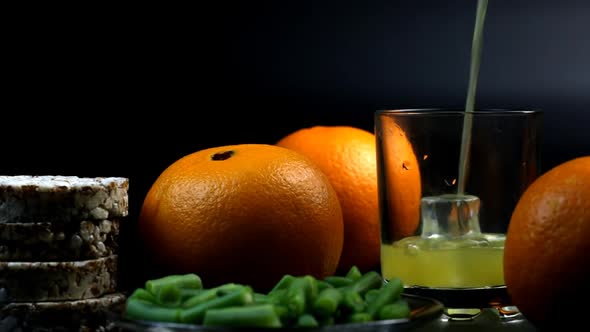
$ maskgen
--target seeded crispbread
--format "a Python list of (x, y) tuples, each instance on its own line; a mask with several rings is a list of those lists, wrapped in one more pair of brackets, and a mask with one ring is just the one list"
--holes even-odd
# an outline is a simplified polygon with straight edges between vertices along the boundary
[(69, 301), (45, 302), (28, 302), (20, 303), (0, 304), (0, 331), (85, 331), (99, 332), (106, 331), (117, 331), (109, 317), (108, 312), (114, 308), (123, 304), (126, 299), (125, 295), (121, 293), (113, 293), (97, 298), (83, 300)]
[(25, 222), (39, 222), (57, 220), (63, 221), (74, 220), (100, 220), (118, 217), (125, 217), (128, 213), (128, 192), (129, 182), (127, 178), (117, 177), (98, 177), (94, 178), (71, 176), (41, 176), (20, 175), (16, 176), (0, 176), (0, 223)]
[(112, 220), (86, 220), (79, 222), (53, 222), (31, 223), (0, 223), (0, 261), (75, 261), (93, 259), (104, 257), (117, 253), (120, 219)]
[(0, 303), (17, 302), (74, 300), (94, 298), (116, 291), (117, 284), (118, 258), (117, 254), (106, 257), (92, 260), (56, 262), (0, 262)]

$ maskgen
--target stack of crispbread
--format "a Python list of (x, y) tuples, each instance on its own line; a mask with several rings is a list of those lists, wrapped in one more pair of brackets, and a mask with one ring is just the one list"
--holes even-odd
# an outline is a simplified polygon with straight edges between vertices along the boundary
[(109, 330), (106, 313), (110, 307), (124, 302), (125, 296), (117, 291), (118, 244), (119, 226), (128, 213), (128, 179), (116, 177), (102, 178), (86, 178), (71, 176), (0, 176), (0, 331), (100, 331)]

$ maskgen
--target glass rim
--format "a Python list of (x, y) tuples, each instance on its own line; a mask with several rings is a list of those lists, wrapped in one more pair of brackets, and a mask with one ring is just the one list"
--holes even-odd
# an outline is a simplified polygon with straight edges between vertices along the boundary
[[(430, 115), (441, 116), (464, 115), (467, 113), (464, 109), (458, 108), (401, 108), (399, 109), (382, 109), (374, 111), (376, 115), (398, 115), (403, 116), (408, 115)], [(535, 115), (544, 113), (541, 109), (535, 108), (482, 108), (480, 109), (475, 109), (471, 114), (475, 116), (498, 116)]]

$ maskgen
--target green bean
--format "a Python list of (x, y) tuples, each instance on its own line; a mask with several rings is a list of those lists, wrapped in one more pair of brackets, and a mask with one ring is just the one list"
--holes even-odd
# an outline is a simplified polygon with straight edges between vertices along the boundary
[(267, 294), (259, 293), (253, 293), (253, 299), (254, 303), (259, 304), (270, 304), (271, 302), (271, 300)]
[(156, 297), (157, 303), (165, 306), (172, 307), (179, 307), (181, 304), (181, 293), (179, 287), (175, 284), (165, 284), (157, 289)]
[(349, 316), (348, 322), (352, 323), (356, 323), (367, 322), (372, 321), (372, 317), (367, 313), (363, 312), (358, 312), (360, 313), (355, 313)]
[(281, 327), (281, 322), (272, 304), (263, 304), (261, 305), (256, 305), (237, 307), (231, 307), (214, 309), (210, 309), (205, 313), (203, 321), (203, 326), (245, 327), (274, 328)]
[(354, 281), (356, 281), (362, 277), (362, 273), (360, 271), (357, 266), (352, 266), (349, 270), (345, 276), (345, 277), (350, 279)]
[(326, 288), (319, 293), (313, 304), (313, 312), (322, 317), (326, 317), (334, 315), (340, 304), (342, 300), (343, 296), (341, 291), (335, 288)]
[(137, 299), (146, 301), (152, 303), (157, 303), (155, 295), (149, 292), (143, 288), (138, 288), (130, 295), (129, 299)]
[(311, 307), (314, 301), (318, 295), (318, 286), (317, 281), (313, 276), (307, 275), (302, 277), (303, 280), (305, 284), (304, 285), (305, 292), (306, 298), (306, 306)]
[(242, 289), (249, 286), (233, 283), (227, 283), (213, 288), (217, 291), (217, 295), (220, 296), (224, 295), (239, 289)]
[(284, 300), (286, 303), (289, 310), (293, 316), (297, 317), (301, 315), (305, 312), (307, 303), (306, 296), (307, 291), (306, 288), (308, 284), (307, 281), (302, 278), (296, 278), (289, 286), (285, 295)]
[(360, 312), (364, 311), (366, 306), (365, 302), (362, 297), (358, 292), (350, 290), (344, 290), (343, 293), (343, 298), (341, 303), (341, 307), (342, 307), (348, 312)]
[(287, 293), (287, 289), (279, 289), (281, 290), (276, 290), (273, 292), (268, 294), (267, 297), (269, 299), (270, 303), (276, 304), (281, 303), (285, 300)]
[(318, 291), (321, 291), (327, 288), (334, 288), (334, 286), (327, 282), (323, 280), (316, 280), (317, 285), (318, 289)]
[(295, 278), (289, 286), (283, 299), (293, 316), (297, 317), (304, 313), (307, 309), (311, 307), (315, 298), (316, 298), (318, 293), (316, 279), (311, 276), (308, 275)]
[(186, 288), (182, 288), (180, 289), (181, 297), (181, 302), (183, 303), (187, 301), (189, 299), (202, 293), (208, 291), (204, 289), (194, 289)]
[(317, 327), (320, 325), (313, 315), (309, 314), (302, 314), (297, 320), (296, 327), (308, 328)]
[(371, 289), (366, 292), (364, 297), (366, 302), (368, 303), (373, 301), (379, 293), (380, 291), (380, 289)]
[(186, 300), (182, 303), (182, 308), (187, 308), (194, 307), (200, 304), (211, 300), (217, 297), (217, 294), (218, 290), (216, 289), (208, 289)]
[(227, 294), (199, 304), (193, 307), (187, 308), (181, 311), (180, 316), (180, 321), (184, 323), (194, 323), (198, 324), (202, 322), (204, 316), (207, 310), (222, 308), (233, 306), (240, 306), (253, 303), (252, 289), (245, 287), (244, 288), (236, 290)]
[(204, 290), (192, 297), (186, 300), (182, 304), (183, 308), (193, 307), (201, 303), (206, 302), (220, 296), (222, 296), (236, 290), (244, 289), (247, 287), (245, 286), (233, 283), (228, 283), (216, 287)]
[(292, 316), (288, 309), (285, 305), (279, 304), (273, 304), (276, 312), (279, 317), (282, 321), (287, 321), (295, 317), (296, 316)]
[(324, 281), (337, 288), (351, 285), (354, 281), (351, 279), (346, 277), (338, 276), (329, 276), (325, 278), (324, 277)]
[(174, 284), (180, 288), (186, 288), (199, 289), (203, 288), (202, 286), (202, 282), (199, 276), (195, 274), (185, 274), (183, 275), (172, 275), (157, 279), (148, 280), (145, 285), (146, 290), (147, 290), (153, 294), (156, 294), (159, 288), (165, 285), (170, 284)]
[(127, 302), (126, 301), (125, 317), (130, 319), (165, 322), (178, 322), (180, 310), (179, 308), (174, 308), (162, 307), (156, 304), (152, 303), (136, 298), (129, 298)]
[(384, 305), (379, 311), (378, 318), (382, 320), (389, 319), (394, 319), (409, 318), (411, 311), (407, 301), (403, 300), (404, 299), (400, 299), (392, 303)]
[(285, 274), (268, 293), (256, 293), (247, 285), (228, 283), (204, 290), (200, 277), (195, 274), (173, 275), (146, 281), (144, 288), (137, 288), (128, 299), (126, 304), (125, 317), (133, 319), (233, 327), (294, 327), (311, 328), (331, 325), (339, 323), (357, 323), (377, 320), (406, 318), (410, 317), (411, 311), (408, 302), (401, 297), (403, 286), (401, 279), (393, 278), (386, 283), (378, 272), (372, 271), (362, 274), (357, 267), (353, 265), (344, 276), (335, 275), (319, 280), (310, 275), (296, 276)]
[(401, 279), (397, 278), (393, 278), (386, 282), (382, 287), (379, 293), (374, 300), (367, 305), (367, 313), (369, 313), (373, 319), (377, 318), (379, 311), (384, 305), (391, 303), (399, 299), (403, 291), (403, 285)]
[(269, 294), (276, 292), (278, 290), (280, 290), (288, 288), (291, 284), (291, 283), (297, 278), (291, 275), (287, 274), (286, 273), (279, 281), (270, 291)]
[(374, 271), (370, 271), (362, 275), (360, 279), (359, 279), (349, 286), (352, 290), (358, 292), (362, 297), (368, 290), (375, 289), (379, 289), (383, 284), (383, 279), (380, 274)]

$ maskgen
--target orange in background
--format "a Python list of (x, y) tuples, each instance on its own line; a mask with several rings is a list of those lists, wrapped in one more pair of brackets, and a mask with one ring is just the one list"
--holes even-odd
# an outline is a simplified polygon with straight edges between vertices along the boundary
[[(380, 263), (380, 234), (378, 202), (378, 193), (375, 134), (361, 129), (349, 126), (315, 126), (308, 128), (302, 128), (282, 138), (277, 145), (297, 151), (305, 155), (315, 162), (328, 177), (337, 193), (342, 208), (344, 219), (344, 246), (338, 269), (340, 271), (346, 271), (354, 265), (364, 271), (378, 267)], [(408, 191), (413, 198), (393, 197), (394, 204), (405, 204), (414, 199), (415, 186), (419, 192), (419, 183), (409, 183), (409, 178), (394, 175), (394, 179), (404, 182), (394, 185), (401, 190), (396, 196), (407, 196)], [(415, 230), (418, 220), (411, 220), (409, 225), (400, 232), (407, 232), (411, 229)], [(405, 212), (398, 217), (403, 218), (414, 218), (413, 213)], [(407, 158), (404, 154), (401, 159)], [(418, 166), (415, 161), (413, 165)]]
[(382, 159), (383, 166), (387, 171), (385, 184), (389, 195), (384, 200), (387, 202), (391, 218), (390, 223), (391, 234), (394, 240), (398, 240), (415, 234), (420, 222), (421, 184), (421, 178), (419, 164), (410, 141), (403, 130), (393, 119), (385, 117), (381, 117), (383, 132), (381, 134), (381, 142), (384, 151), (388, 151)]

